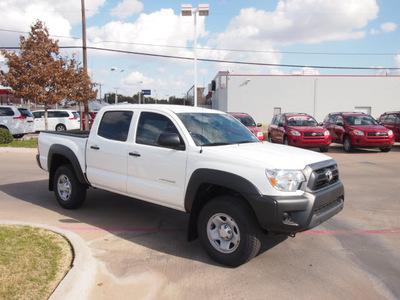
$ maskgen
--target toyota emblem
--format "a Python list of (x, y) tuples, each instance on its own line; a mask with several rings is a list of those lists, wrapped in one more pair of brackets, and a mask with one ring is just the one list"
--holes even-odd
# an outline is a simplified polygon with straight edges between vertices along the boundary
[(326, 171), (325, 175), (328, 181), (328, 182), (332, 181), (333, 177), (333, 174), (331, 170), (327, 170), (329, 171)]

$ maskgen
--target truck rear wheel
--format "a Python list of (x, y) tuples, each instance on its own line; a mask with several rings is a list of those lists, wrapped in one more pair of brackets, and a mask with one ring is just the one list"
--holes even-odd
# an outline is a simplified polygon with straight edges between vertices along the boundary
[(237, 267), (251, 260), (259, 251), (261, 244), (261, 229), (252, 210), (247, 203), (235, 197), (229, 196), (222, 196), (209, 201), (202, 209), (199, 215), (198, 222), (198, 233), (202, 245), (210, 257), (219, 263), (233, 267)]
[(86, 196), (86, 187), (79, 182), (71, 165), (61, 165), (56, 171), (54, 175), (54, 192), (58, 203), (64, 208), (69, 209), (73, 209), (77, 208), (81, 206), (85, 200)]

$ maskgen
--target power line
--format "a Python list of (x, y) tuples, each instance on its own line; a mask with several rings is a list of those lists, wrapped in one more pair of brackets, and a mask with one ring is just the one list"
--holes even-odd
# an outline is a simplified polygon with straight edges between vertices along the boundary
[[(283, 64), (274, 64), (258, 62), (233, 61), (229, 60), (220, 60), (204, 58), (198, 58), (199, 61), (215, 63), (239, 64), (243, 65), (264, 66), (270, 67), (295, 68), (302, 68), (325, 69), (348, 70), (400, 70), (400, 68), (386, 67), (361, 67), (339, 66), (331, 66), (309, 65)], [(189, 57), (179, 56), (140, 52), (124, 50), (106, 48), (96, 47), (92, 47), (88, 46), (87, 49), (91, 50), (109, 52), (125, 54), (147, 56), (164, 58), (184, 60), (192, 60), (195, 58)], [(59, 49), (82, 49), (82, 47), (76, 46), (60, 46)], [(21, 47), (0, 47), (8, 50), (19, 50)]]

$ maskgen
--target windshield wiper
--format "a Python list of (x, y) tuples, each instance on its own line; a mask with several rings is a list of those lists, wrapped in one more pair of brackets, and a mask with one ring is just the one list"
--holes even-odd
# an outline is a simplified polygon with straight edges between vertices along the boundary
[(201, 146), (214, 146), (229, 145), (233, 143), (228, 143), (224, 142), (226, 143), (220, 142), (215, 143), (204, 144)]

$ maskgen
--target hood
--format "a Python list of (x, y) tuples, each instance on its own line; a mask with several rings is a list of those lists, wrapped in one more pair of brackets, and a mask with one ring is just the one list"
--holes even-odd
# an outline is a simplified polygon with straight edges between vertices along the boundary
[(348, 128), (350, 130), (358, 130), (368, 132), (387, 132), (390, 130), (385, 127), (381, 125), (349, 125)]
[(266, 168), (273, 169), (304, 169), (306, 165), (332, 159), (329, 156), (313, 151), (290, 146), (268, 143), (270, 142), (258, 142), (254, 143), (237, 144), (222, 146), (203, 146), (202, 149), (204, 154), (231, 161), (233, 163), (239, 163), (239, 161), (249, 165), (253, 164), (262, 165)]
[(321, 126), (288, 126), (286, 127), (290, 130), (293, 130), (301, 132), (323, 132), (327, 131)]

